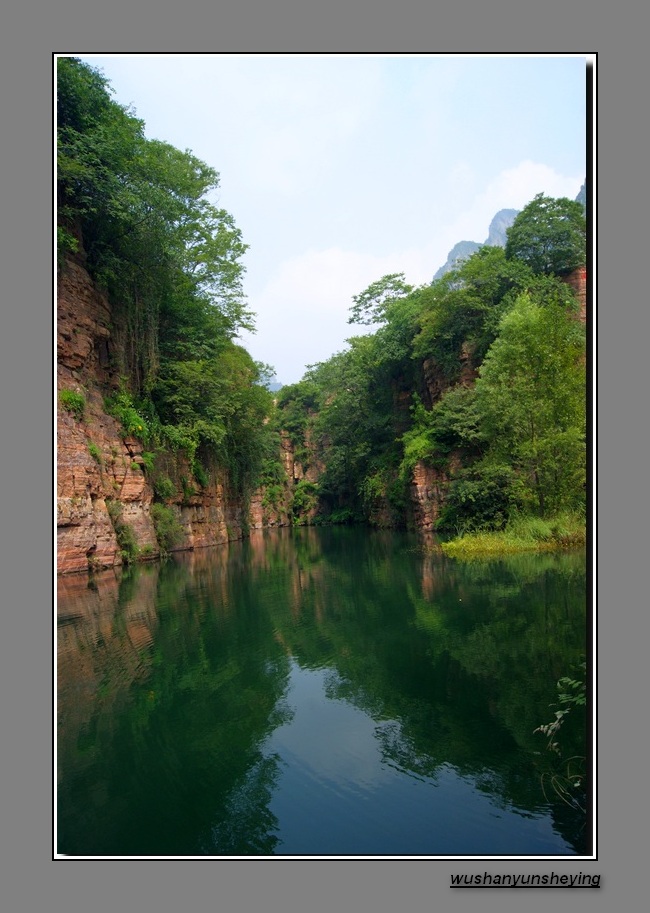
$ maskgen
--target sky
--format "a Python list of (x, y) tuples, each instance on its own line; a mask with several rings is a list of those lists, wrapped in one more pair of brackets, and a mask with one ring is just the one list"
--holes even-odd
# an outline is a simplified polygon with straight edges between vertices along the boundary
[(74, 54), (103, 72), (114, 92), (113, 98), (144, 121), (146, 135), (189, 151), (220, 173), (220, 188), (214, 201), (232, 215), (246, 245), (244, 284), (246, 304), (255, 314), (256, 333), (241, 332), (240, 341), (256, 360), (271, 366), (281, 384), (297, 383), (307, 368), (347, 348), (346, 340), (366, 329), (347, 322), (354, 297), (387, 273), (402, 273), (412, 286), (428, 284), (458, 240), (486, 241), (491, 218), (502, 208), (522, 209), (537, 194), (575, 199), (587, 174), (586, 63), (585, 56), (188, 54), (96, 55)]

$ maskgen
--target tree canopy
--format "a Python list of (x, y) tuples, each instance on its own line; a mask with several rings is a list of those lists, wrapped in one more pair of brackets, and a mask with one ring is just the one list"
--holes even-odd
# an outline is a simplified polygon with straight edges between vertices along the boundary
[(528, 294), (522, 294), (502, 320), (499, 335), (482, 364), (476, 386), (476, 403), (488, 444), (486, 461), (509, 465), (517, 474), (522, 493), (529, 503), (543, 515), (578, 506), (584, 496), (586, 431), (586, 407), (583, 360), (585, 351), (584, 327), (570, 316), (563, 305), (553, 301), (539, 305)]
[[(514, 510), (546, 515), (582, 507), (585, 495), (585, 333), (577, 318), (575, 292), (561, 279), (559, 267), (584, 259), (584, 240), (572, 201), (539, 198), (523, 211), (509, 251), (486, 245), (438, 280), (415, 289), (407, 284), (403, 274), (388, 274), (354, 297), (349, 322), (376, 326), (374, 333), (348, 340), (348, 349), (315, 367), (278, 405), (299, 444), (307, 430), (326, 468), (319, 482), (322, 515), (363, 519), (392, 516), (391, 522), (407, 522), (411, 480), (417, 463), (438, 469), (450, 479), (439, 523), (454, 528), (492, 528), (502, 526)], [(531, 253), (516, 256), (513, 245), (542, 212), (545, 234), (537, 227), (531, 250), (541, 245), (555, 268), (541, 268)], [(572, 261), (566, 255), (567, 219), (577, 237)]]
[(259, 465), (267, 434), (264, 423), (273, 403), (261, 380), (268, 368), (257, 364), (234, 340), (242, 328), (253, 329), (253, 319), (242, 294), (243, 258), (247, 248), (232, 216), (213, 202), (220, 178), (216, 170), (188, 152), (145, 136), (143, 121), (111, 98), (111, 87), (100, 72), (75, 58), (59, 58), (57, 78), (57, 160), (59, 233), (61, 262), (81, 238), (87, 269), (109, 296), (113, 312), (112, 358), (124, 382), (120, 400), (112, 403), (121, 416), (140, 415), (130, 426), (182, 447), (189, 459), (223, 465), (238, 488), (250, 482)]
[(517, 259), (528, 265), (536, 274), (553, 275), (565, 275), (586, 262), (586, 223), (582, 203), (565, 198), (549, 198), (540, 193), (520, 212), (507, 232), (505, 252), (508, 259)]
[(108, 404), (128, 432), (138, 434), (152, 448), (182, 451), (200, 485), (210, 471), (222, 470), (238, 495), (250, 490), (263, 478), (277, 483), (284, 470), (279, 454), (280, 431), (287, 433), (300, 460), (316, 459), (325, 467), (317, 483), (303, 480), (305, 503), (319, 500), (321, 516), (333, 520), (390, 517), (390, 523), (407, 523), (413, 469), (418, 463), (437, 468), (448, 479), (443, 523), (496, 526), (515, 508), (543, 514), (585, 504), (585, 330), (575, 318), (575, 295), (562, 278), (585, 262), (586, 225), (581, 203), (537, 195), (508, 228), (506, 248), (484, 246), (435, 282), (415, 288), (399, 273), (388, 273), (352, 298), (348, 322), (368, 327), (368, 334), (349, 339), (345, 350), (310, 368), (302, 381), (280, 391), (275, 408), (266, 384), (273, 369), (256, 363), (236, 341), (239, 331), (254, 324), (242, 291), (246, 246), (232, 216), (214, 203), (220, 174), (189, 152), (146, 137), (143, 122), (111, 98), (111, 88), (100, 72), (74, 58), (59, 58), (57, 90), (59, 240), (61, 267), (76, 247), (94, 278), (106, 291), (112, 307), (111, 359), (123, 385)]

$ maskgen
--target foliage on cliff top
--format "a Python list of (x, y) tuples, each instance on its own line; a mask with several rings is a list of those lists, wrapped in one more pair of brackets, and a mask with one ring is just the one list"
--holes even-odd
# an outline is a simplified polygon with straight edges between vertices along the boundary
[(57, 142), (58, 214), (64, 240), (73, 229), (82, 239), (86, 264), (95, 281), (106, 289), (111, 304), (113, 323), (110, 345), (114, 370), (123, 377), (123, 386), (108, 406), (125, 431), (149, 444), (183, 450), (190, 460), (217, 464), (228, 471), (232, 489), (241, 495), (257, 474), (266, 448), (266, 420), (272, 408), (272, 396), (263, 384), (269, 367), (257, 364), (234, 340), (241, 329), (253, 327), (252, 315), (245, 303), (242, 290), (244, 243), (231, 215), (213, 203), (220, 174), (190, 153), (145, 136), (143, 121), (111, 98), (112, 89), (101, 73), (71, 56), (57, 60)]
[[(267, 387), (269, 367), (257, 364), (235, 340), (240, 329), (253, 325), (242, 292), (244, 243), (231, 215), (213, 204), (219, 173), (190, 153), (145, 136), (143, 121), (111, 99), (111, 88), (101, 73), (74, 58), (59, 58), (57, 91), (58, 197), (62, 239), (81, 236), (88, 269), (110, 296), (113, 320), (110, 344), (114, 371), (126, 380), (113, 409), (126, 433), (138, 435), (148, 446), (182, 450), (190, 465), (224, 468), (234, 493), (245, 494), (268, 466), (282, 421), (295, 448), (317, 447), (325, 469), (318, 491), (324, 515), (366, 518), (384, 502), (404, 518), (410, 470), (418, 461), (446, 468), (452, 450), (458, 454), (463, 468), (451, 481), (446, 521), (451, 528), (468, 520), (467, 512), (477, 508), (481, 526), (502, 525), (513, 506), (543, 515), (583, 505), (585, 484), (584, 333), (572, 319), (573, 291), (558, 278), (585, 261), (585, 224), (581, 204), (538, 196), (514, 219), (505, 249), (484, 247), (434, 284), (412, 288), (399, 273), (385, 275), (353, 298), (349, 322), (374, 327), (376, 332), (348, 340), (349, 348), (309, 370), (303, 381), (279, 392), (277, 421), (270, 421), (274, 401)], [(440, 377), (439, 390), (432, 390), (431, 373)], [(474, 392), (463, 391), (480, 372)]]
[(552, 275), (565, 275), (586, 262), (586, 222), (583, 203), (565, 198), (549, 198), (540, 193), (517, 215), (511, 227), (507, 229), (507, 238), (505, 250), (507, 259), (517, 259), (525, 263), (537, 274)]
[[(326, 513), (344, 509), (366, 520), (382, 505), (406, 519), (407, 489), (417, 463), (441, 470), (440, 484), (448, 489), (439, 524), (448, 530), (502, 529), (515, 510), (547, 517), (561, 511), (583, 509), (586, 483), (585, 332), (577, 317), (577, 300), (571, 287), (556, 274), (586, 258), (581, 206), (564, 199), (556, 201), (539, 196), (516, 219), (510, 248), (484, 247), (439, 280), (419, 288), (408, 286), (402, 274), (388, 274), (354, 297), (349, 322), (375, 326), (375, 333), (348, 339), (348, 349), (309, 369), (303, 381), (287, 392), (279, 404), (292, 435), (299, 438), (307, 425), (326, 469), (320, 481), (321, 505)], [(455, 476), (449, 467), (454, 455)]]

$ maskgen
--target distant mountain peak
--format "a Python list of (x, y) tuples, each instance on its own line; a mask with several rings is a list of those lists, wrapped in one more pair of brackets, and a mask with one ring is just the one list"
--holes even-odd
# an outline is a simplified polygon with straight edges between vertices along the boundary
[[(440, 278), (485, 245), (505, 247), (507, 236), (507, 230), (513, 223), (520, 210), (514, 209), (501, 209), (494, 216), (489, 227), (488, 237), (483, 244), (473, 241), (461, 241), (454, 245), (448, 255), (446, 263), (437, 270), (433, 277), (434, 281)], [(586, 179), (576, 198), (576, 202), (581, 202), (586, 210)]]
[(435, 274), (432, 279), (436, 280), (460, 264), (462, 260), (466, 259), (485, 245), (504, 247), (506, 242), (506, 231), (513, 223), (519, 211), (514, 209), (502, 209), (497, 212), (490, 223), (488, 237), (482, 244), (474, 241), (459, 241), (450, 251), (446, 262)]
[(507, 237), (506, 233), (508, 228), (512, 225), (519, 211), (515, 209), (502, 209), (497, 212), (490, 223), (488, 237), (484, 244), (491, 246), (496, 246), (505, 247)]

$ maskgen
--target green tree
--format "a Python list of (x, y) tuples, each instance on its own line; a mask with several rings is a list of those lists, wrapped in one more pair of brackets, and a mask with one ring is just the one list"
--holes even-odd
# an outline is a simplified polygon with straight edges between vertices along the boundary
[(277, 417), (283, 431), (287, 432), (290, 440), (296, 451), (304, 450), (306, 445), (306, 436), (313, 423), (313, 417), (320, 407), (320, 390), (318, 385), (308, 378), (291, 385), (284, 385), (277, 395)]
[(541, 305), (524, 292), (502, 320), (500, 334), (487, 354), (476, 384), (476, 406), (481, 422), (481, 430), (488, 440), (487, 461), (512, 466), (528, 497), (529, 507), (537, 508), (542, 516), (583, 505), (586, 474), (586, 396), (584, 367), (585, 345), (584, 327), (570, 316), (563, 305), (554, 300)]
[(364, 291), (353, 297), (353, 305), (350, 310), (350, 316), (347, 322), (368, 325), (385, 322), (387, 318), (387, 310), (391, 303), (400, 298), (407, 296), (414, 288), (405, 282), (404, 273), (386, 275), (369, 286)]
[(111, 299), (117, 323), (115, 339), (120, 366), (137, 394), (150, 391), (160, 367), (160, 329), (168, 314), (174, 323), (180, 312), (186, 312), (184, 323), (203, 334), (209, 322), (211, 337), (233, 338), (242, 327), (252, 328), (251, 317), (243, 302), (241, 259), (247, 248), (231, 216), (211, 203), (209, 197), (219, 186), (219, 173), (187, 151), (183, 152), (166, 143), (145, 138), (143, 122), (111, 99), (108, 83), (97, 71), (73, 57), (58, 60), (57, 98), (58, 112), (57, 132), (59, 217), (65, 229), (75, 229), (82, 235), (87, 266), (97, 282), (105, 287)]
[(58, 198), (62, 242), (68, 251), (75, 236), (82, 238), (87, 267), (96, 282), (107, 291), (112, 311), (111, 355), (124, 382), (113, 408), (124, 426), (151, 444), (183, 452), (193, 466), (222, 467), (233, 491), (242, 494), (251, 487), (268, 448), (269, 429), (265, 425), (273, 404), (263, 382), (269, 368), (255, 364), (249, 354), (233, 341), (242, 328), (253, 329), (252, 317), (243, 300), (241, 260), (247, 248), (231, 215), (211, 202), (219, 183), (219, 173), (190, 153), (145, 136), (143, 122), (111, 98), (112, 88), (99, 72), (75, 58), (60, 58), (57, 72)]
[(516, 295), (530, 284), (534, 277), (528, 267), (518, 260), (508, 261), (502, 248), (484, 246), (459, 266), (417, 293), (420, 301), (419, 330), (413, 342), (414, 356), (424, 359), (433, 358), (450, 382), (459, 375), (463, 347), (470, 356), (474, 365), (480, 364), (487, 350), (496, 337), (501, 317), (512, 304)]
[(349, 348), (310, 370), (307, 378), (320, 389), (320, 408), (313, 421), (314, 437), (326, 468), (320, 483), (320, 497), (325, 512), (366, 520), (380, 501), (394, 508), (398, 522), (404, 521), (403, 482), (399, 475), (401, 452), (400, 436), (410, 422), (409, 405), (414, 370), (409, 343), (413, 331), (408, 330), (408, 299), (390, 305), (395, 319), (381, 327), (375, 334), (351, 338), (348, 342)]
[(517, 215), (512, 226), (507, 231), (505, 254), (508, 259), (517, 259), (528, 265), (536, 274), (555, 275), (565, 275), (586, 262), (586, 222), (582, 204), (567, 198), (549, 198), (540, 193)]
[(412, 425), (402, 437), (403, 455), (400, 469), (402, 474), (409, 477), (417, 462), (423, 461), (430, 466), (447, 465), (449, 453), (462, 450), (468, 457), (475, 457), (480, 454), (480, 448), (484, 440), (480, 428), (480, 419), (476, 409), (475, 387), (459, 386), (449, 389), (430, 410), (426, 409), (420, 398), (415, 394), (412, 409)]

